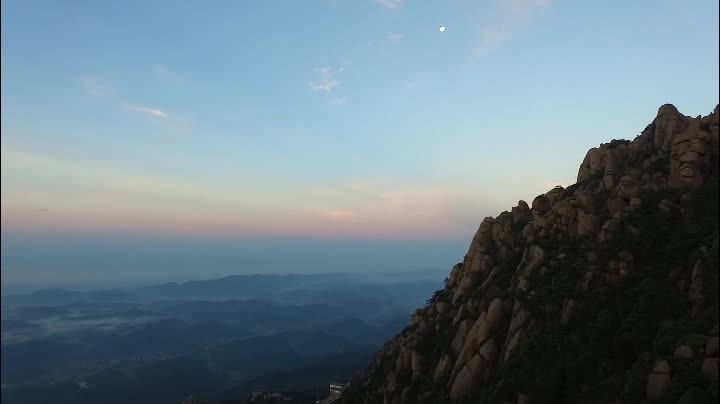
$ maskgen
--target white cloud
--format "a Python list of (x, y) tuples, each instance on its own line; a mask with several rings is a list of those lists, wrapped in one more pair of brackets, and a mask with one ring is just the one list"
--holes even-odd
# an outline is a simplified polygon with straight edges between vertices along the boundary
[(324, 67), (316, 70), (319, 76), (317, 81), (312, 82), (308, 83), (312, 91), (319, 92), (323, 92), (330, 93), (340, 83), (334, 78), (334, 74), (332, 68), (328, 67)]
[(495, 11), (491, 12), (486, 23), (481, 28), (480, 33), (479, 44), (475, 49), (476, 53), (482, 56), (485, 56), (505, 42), (509, 40), (515, 33), (525, 28), (539, 12), (552, 6), (552, 0), (500, 0), (496, 5)]
[[(327, 101), (332, 105), (344, 105), (347, 101), (344, 96), (338, 96), (334, 94), (331, 94), (340, 84), (336, 77), (335, 71), (331, 66), (315, 69), (318, 76), (317, 80), (310, 82), (309, 86), (311, 90), (325, 95)], [(346, 69), (342, 66), (336, 70), (339, 75)]]
[(387, 39), (392, 42), (397, 42), (403, 39), (404, 38), (404, 34), (398, 33), (391, 33), (387, 35)]
[(141, 113), (146, 114), (152, 116), (156, 118), (164, 119), (168, 118), (168, 114), (160, 109), (151, 108), (142, 106), (133, 105), (129, 105), (125, 107), (127, 110)]
[(107, 98), (111, 97), (115, 95), (115, 91), (107, 84), (101, 79), (94, 77), (85, 77), (80, 80), (82, 86), (87, 94), (93, 97), (103, 98)]
[(376, 3), (386, 8), (392, 9), (396, 9), (403, 5), (404, 0), (374, 0), (375, 2)]
[(114, 106), (118, 108), (151, 116), (152, 117), (165, 120), (176, 129), (180, 129), (185, 130), (191, 126), (190, 122), (186, 119), (180, 116), (172, 115), (161, 109), (144, 106), (126, 99), (120, 95), (109, 85), (102, 79), (95, 77), (86, 77), (79, 80), (87, 95), (92, 97), (109, 99)]

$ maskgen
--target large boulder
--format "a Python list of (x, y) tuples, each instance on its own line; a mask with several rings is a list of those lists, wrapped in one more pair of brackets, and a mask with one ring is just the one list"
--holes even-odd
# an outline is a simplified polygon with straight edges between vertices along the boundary
[(673, 360), (681, 362), (687, 362), (693, 359), (694, 355), (693, 349), (687, 345), (681, 345), (676, 348), (673, 355)]
[(518, 201), (518, 206), (512, 208), (511, 212), (513, 219), (513, 223), (516, 225), (524, 224), (531, 220), (532, 218), (531, 210), (526, 202), (522, 200)]
[(509, 325), (505, 343), (504, 342), (503, 355), (503, 360), (507, 360), (510, 356), (513, 350), (519, 341), (523, 330), (530, 318), (530, 314), (524, 306), (519, 300), (515, 300), (512, 311), (512, 317)]
[(618, 154), (613, 151), (609, 151), (606, 156), (605, 163), (605, 169), (603, 177), (603, 182), (605, 189), (612, 190), (618, 184), (619, 180), (623, 173), (622, 161), (618, 155)]
[(654, 132), (652, 136), (653, 144), (653, 149), (662, 152), (666, 152), (670, 151), (674, 135), (684, 131), (688, 124), (688, 118), (680, 113), (674, 105), (670, 104), (665, 104), (659, 108), (656, 118), (653, 122), (654, 126)]
[(579, 205), (582, 211), (589, 214), (595, 213), (596, 209), (595, 200), (595, 195), (591, 191), (587, 190), (583, 190), (575, 193), (575, 199)]
[(413, 372), (423, 372), (427, 369), (428, 363), (427, 358), (421, 353), (417, 351), (413, 351), (411, 361), (411, 368)]
[(691, 190), (698, 190), (702, 185), (709, 169), (710, 157), (710, 141), (709, 134), (700, 127), (699, 122), (694, 121), (688, 126), (687, 130), (674, 136), (672, 144), (671, 153), (670, 175), (669, 184), (674, 187), (682, 187)]
[(651, 401), (660, 399), (671, 383), (671, 377), (670, 373), (671, 369), (669, 362), (666, 360), (658, 360), (655, 364), (650, 374), (649, 372), (646, 390), (646, 396)]
[(442, 359), (439, 362), (435, 370), (433, 377), (433, 382), (436, 384), (444, 384), (450, 375), (452, 368), (452, 364), (448, 355), (444, 355)]
[(462, 349), (466, 339), (468, 330), (468, 326), (471, 320), (468, 319), (464, 319), (460, 324), (456, 332), (451, 344), (451, 349), (454, 355), (458, 355)]
[(599, 216), (585, 213), (584, 211), (580, 210), (578, 213), (576, 218), (577, 222), (577, 234), (581, 236), (587, 236), (592, 237), (596, 235), (600, 228), (601, 223), (601, 219)]
[(533, 218), (538, 217), (544, 215), (547, 211), (551, 209), (551, 203), (549, 199), (546, 195), (540, 195), (533, 199), (531, 211)]
[(461, 298), (463, 298), (472, 287), (479, 283), (482, 277), (479, 272), (475, 272), (465, 271), (456, 288), (452, 300), (453, 304), (457, 303)]
[(459, 372), (461, 367), (476, 354), (482, 345), (489, 339), (503, 316), (504, 306), (501, 298), (496, 298), (491, 303), (487, 311), (482, 313), (469, 331), (455, 364), (454, 373)]
[(601, 227), (600, 232), (598, 236), (598, 241), (601, 242), (611, 240), (619, 234), (622, 229), (622, 222), (615, 218), (611, 218)]
[(715, 358), (705, 358), (703, 362), (701, 367), (701, 371), (704, 377), (709, 381), (713, 383), (717, 383), (719, 379), (719, 360), (716, 356)]
[(720, 338), (717, 336), (713, 336), (706, 341), (706, 346), (705, 344), (704, 352), (705, 356), (712, 357), (718, 357), (719, 349), (718, 344), (719, 346)]
[(632, 174), (627, 174), (621, 177), (619, 183), (618, 187), (616, 191), (617, 196), (628, 199), (630, 198), (639, 196), (641, 192), (641, 183), (640, 179), (636, 173), (630, 173)]
[(462, 368), (455, 377), (450, 388), (450, 397), (452, 401), (456, 402), (470, 394), (472, 392), (473, 380), (472, 371), (467, 365), (462, 367)]
[(600, 148), (591, 148), (587, 153), (582, 163), (578, 172), (577, 178), (577, 182), (581, 182), (590, 177), (593, 173), (602, 168), (604, 154), (604, 150)]

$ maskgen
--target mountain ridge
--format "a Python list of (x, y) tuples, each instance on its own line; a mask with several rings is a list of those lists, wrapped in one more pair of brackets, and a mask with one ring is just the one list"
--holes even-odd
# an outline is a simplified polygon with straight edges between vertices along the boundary
[(718, 398), (718, 134), (719, 104), (709, 116), (692, 118), (681, 114), (672, 104), (660, 106), (656, 118), (633, 140), (615, 140), (588, 150), (578, 170), (576, 183), (566, 188), (557, 187), (534, 198), (531, 204), (521, 201), (509, 211), (483, 219), (462, 262), (454, 265), (445, 281), (445, 287), (435, 293), (424, 308), (416, 310), (406, 328), (387, 343), (341, 398), (343, 403), (557, 403), (716, 402)]

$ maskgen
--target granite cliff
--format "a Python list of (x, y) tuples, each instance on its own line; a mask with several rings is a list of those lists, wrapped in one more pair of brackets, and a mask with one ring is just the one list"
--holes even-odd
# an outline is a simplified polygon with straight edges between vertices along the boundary
[(484, 218), (463, 260), (451, 269), (443, 287), (412, 315), (409, 326), (387, 343), (342, 397), (343, 403), (604, 403), (676, 402), (689, 403), (718, 402), (718, 117), (718, 106), (709, 116), (695, 118), (682, 115), (673, 105), (661, 105), (656, 118), (632, 141), (616, 140), (589, 150), (578, 170), (577, 182), (567, 188), (557, 187), (494, 217)]

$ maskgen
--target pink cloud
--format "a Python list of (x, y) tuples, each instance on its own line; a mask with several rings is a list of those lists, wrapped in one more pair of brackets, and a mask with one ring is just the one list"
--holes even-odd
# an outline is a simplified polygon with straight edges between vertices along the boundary
[(338, 220), (344, 221), (351, 220), (355, 218), (354, 212), (347, 210), (342, 210), (330, 209), (332, 210), (325, 211), (324, 214), (327, 217)]

